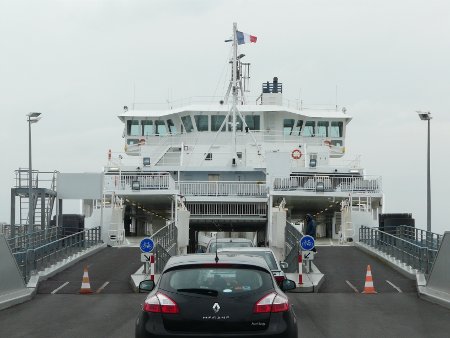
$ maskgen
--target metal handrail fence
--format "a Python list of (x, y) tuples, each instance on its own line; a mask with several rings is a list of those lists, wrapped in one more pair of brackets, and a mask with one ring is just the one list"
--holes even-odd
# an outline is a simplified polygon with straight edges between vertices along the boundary
[(443, 235), (442, 235), (413, 227), (405, 225), (400, 225), (398, 226), (385, 226), (378, 229), (406, 240), (412, 243), (435, 250), (439, 249), (441, 242), (442, 244)]
[(298, 266), (299, 244), (300, 240), (304, 235), (289, 222), (287, 221), (285, 231), (285, 239), (286, 243), (285, 252), (285, 260), (288, 264), (288, 268), (287, 268), (286, 272), (293, 273), (298, 272)]
[(404, 239), (384, 231), (382, 231), (377, 228), (362, 226), (359, 231), (359, 241), (379, 251), (383, 252), (409, 266), (426, 274), (430, 273), (433, 264), (438, 252), (438, 249), (428, 248), (429, 247), (419, 245), (408, 239)]
[(29, 281), (31, 275), (43, 270), (55, 264), (72, 255), (98, 244), (102, 242), (101, 237), (101, 227), (99, 226), (94, 228), (88, 229), (51, 242), (35, 248), (13, 253), (18, 265), (21, 270), (25, 283)]
[[(58, 171), (52, 171), (54, 172), (46, 171), (32, 170), (32, 188), (46, 188), (51, 190), (55, 190), (56, 186), (56, 182)], [(17, 170), (15, 170), (15, 188), (29, 188), (29, 169), (24, 168), (20, 168)]]
[(156, 273), (161, 273), (164, 267), (168, 260), (172, 255), (176, 255), (177, 245), (177, 228), (175, 222), (171, 222), (153, 234), (152, 238), (155, 244), (155, 265)]
[(39, 230), (32, 233), (24, 233), (19, 235), (12, 238), (7, 238), (8, 245), (13, 253), (19, 251), (21, 251), (29, 249), (33, 249), (54, 241), (62, 237), (63, 231), (61, 227), (54, 226), (43, 230)]

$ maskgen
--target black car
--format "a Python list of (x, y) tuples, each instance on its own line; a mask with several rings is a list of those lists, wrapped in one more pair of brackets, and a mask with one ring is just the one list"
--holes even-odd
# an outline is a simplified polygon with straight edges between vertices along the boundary
[(283, 291), (295, 289), (295, 282), (285, 279), (279, 288), (265, 261), (260, 257), (240, 255), (219, 254), (217, 263), (215, 254), (198, 254), (172, 257), (168, 262), (156, 286), (153, 281), (143, 281), (140, 285), (140, 291), (151, 291), (146, 299), (136, 322), (136, 337), (252, 337), (256, 336), (288, 338), (296, 338), (298, 334), (296, 318), (292, 307)]

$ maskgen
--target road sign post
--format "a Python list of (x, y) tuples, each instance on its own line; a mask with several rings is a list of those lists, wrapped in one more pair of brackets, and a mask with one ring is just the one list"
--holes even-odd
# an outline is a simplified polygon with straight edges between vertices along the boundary
[[(140, 249), (142, 253), (141, 255), (141, 259), (144, 263), (144, 274), (148, 273), (150, 269), (150, 263), (154, 263), (154, 254), (150, 254), (154, 248), (154, 243), (152, 239), (150, 238), (145, 238), (141, 240), (140, 245)], [(148, 257), (148, 260), (146, 260), (146, 257)]]
[(301, 253), (302, 261), (307, 262), (307, 272), (310, 273), (311, 271), (311, 261), (314, 257), (314, 252), (310, 250), (313, 250), (315, 246), (315, 241), (313, 237), (308, 235), (302, 237), (299, 243), (301, 249)]

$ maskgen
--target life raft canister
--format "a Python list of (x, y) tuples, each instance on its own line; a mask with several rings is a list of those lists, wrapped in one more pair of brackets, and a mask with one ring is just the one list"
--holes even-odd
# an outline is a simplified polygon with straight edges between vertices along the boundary
[(294, 149), (291, 154), (291, 157), (294, 159), (300, 159), (302, 155), (302, 152), (298, 149)]

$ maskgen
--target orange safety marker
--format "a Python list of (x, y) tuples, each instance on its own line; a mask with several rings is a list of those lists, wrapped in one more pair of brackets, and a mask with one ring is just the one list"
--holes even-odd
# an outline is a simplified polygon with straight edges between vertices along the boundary
[(374, 288), (373, 280), (372, 276), (371, 269), (370, 265), (367, 266), (367, 271), (366, 276), (364, 290), (362, 293), (369, 294), (375, 294), (377, 293)]
[(90, 294), (94, 292), (91, 289), (89, 279), (87, 266), (86, 268), (85, 266), (82, 281), (81, 288), (79, 293), (82, 294)]

